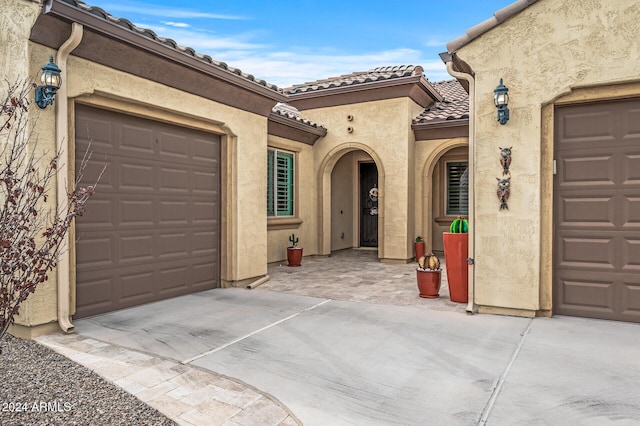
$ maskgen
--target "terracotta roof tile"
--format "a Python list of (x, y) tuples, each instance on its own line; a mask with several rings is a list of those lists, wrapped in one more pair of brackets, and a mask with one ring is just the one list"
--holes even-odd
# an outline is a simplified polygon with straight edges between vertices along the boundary
[(209, 64), (213, 66), (235, 74), (247, 80), (277, 92), (282, 92), (278, 87), (254, 76), (243, 72), (239, 69), (228, 66), (226, 63), (214, 60), (209, 55), (199, 54), (192, 48), (178, 45), (174, 40), (158, 36), (154, 31), (135, 26), (132, 22), (124, 18), (114, 17), (99, 7), (87, 5), (83, 0), (62, 0), (61, 1), (119, 26), (171, 48)]
[(420, 75), (424, 72), (422, 66), (404, 65), (401, 66), (388, 66), (375, 68), (368, 71), (356, 72), (344, 75), (296, 85), (284, 89), (285, 94), (297, 94), (330, 89), (340, 87), (368, 83), (396, 78)]
[(422, 123), (427, 123), (463, 119), (469, 119), (469, 102), (467, 93), (460, 83), (456, 80), (448, 80), (435, 83), (432, 84), (438, 92), (445, 98), (442, 102), (438, 102), (427, 108), (417, 117), (413, 119), (413, 124)]
[(308, 119), (304, 118), (298, 109), (288, 104), (279, 102), (272, 108), (272, 112), (277, 114), (294, 120), (308, 125), (315, 128), (324, 128), (324, 126), (318, 124)]

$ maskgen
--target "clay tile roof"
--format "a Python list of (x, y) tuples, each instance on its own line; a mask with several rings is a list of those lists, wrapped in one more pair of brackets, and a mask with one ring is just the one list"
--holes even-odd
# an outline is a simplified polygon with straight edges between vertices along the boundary
[(379, 67), (366, 71), (358, 72), (296, 85), (284, 89), (285, 93), (290, 95), (324, 90), (346, 86), (350, 86), (378, 81), (411, 76), (422, 75), (424, 69), (420, 66), (406, 65), (394, 66)]
[(444, 100), (436, 103), (426, 109), (417, 117), (413, 119), (413, 124), (424, 123), (429, 123), (465, 119), (469, 119), (469, 107), (468, 94), (462, 86), (457, 80), (448, 80), (435, 83), (432, 84), (438, 92), (443, 96)]
[(155, 41), (163, 45), (218, 68), (235, 74), (247, 80), (277, 92), (282, 92), (276, 85), (269, 83), (250, 74), (245, 73), (238, 69), (228, 66), (226, 63), (214, 60), (210, 56), (202, 54), (198, 54), (193, 48), (181, 46), (171, 39), (158, 36), (155, 32), (149, 29), (140, 28), (136, 26), (129, 20), (122, 18), (114, 17), (99, 7), (87, 5), (83, 0), (62, 0), (61, 1), (114, 24), (118, 25), (139, 35)]
[(272, 112), (279, 115), (308, 125), (315, 128), (324, 128), (323, 126), (316, 123), (308, 119), (304, 118), (298, 109), (286, 103), (279, 102), (272, 108)]

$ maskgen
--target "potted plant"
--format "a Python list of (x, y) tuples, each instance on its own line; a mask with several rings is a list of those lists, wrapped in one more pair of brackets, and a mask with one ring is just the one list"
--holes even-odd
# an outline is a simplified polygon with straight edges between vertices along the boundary
[(440, 260), (432, 253), (421, 256), (418, 261), (417, 274), (417, 283), (419, 291), (419, 296), (423, 298), (439, 298), (439, 294), (441, 283), (441, 277)]
[(443, 233), (443, 237), (445, 261), (447, 272), (447, 278), (451, 301), (464, 303), (468, 302), (468, 266), (467, 262), (468, 254), (468, 220), (460, 216), (451, 223), (448, 233)]
[(420, 235), (416, 237), (414, 244), (415, 259), (417, 263), (421, 257), (425, 255), (425, 244), (423, 239)]
[(303, 248), (297, 246), (299, 239), (295, 237), (295, 234), (293, 234), (289, 237), (289, 241), (293, 244), (287, 248), (287, 254), (288, 266), (293, 267), (297, 267), (301, 266), (301, 262), (303, 253)]

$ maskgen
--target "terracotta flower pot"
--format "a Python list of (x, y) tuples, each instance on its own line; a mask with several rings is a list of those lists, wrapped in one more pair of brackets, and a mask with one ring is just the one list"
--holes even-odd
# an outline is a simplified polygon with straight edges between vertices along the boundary
[(441, 271), (423, 270), (417, 269), (417, 283), (419, 291), (419, 296), (423, 298), (439, 298), (439, 292), (441, 284)]
[(420, 258), (421, 257), (425, 255), (425, 245), (424, 241), (419, 241), (421, 242), (414, 242), (415, 259), (416, 263)]
[(468, 233), (445, 233), (443, 235), (445, 261), (447, 272), (447, 278), (451, 301), (462, 303), (468, 303), (468, 266), (467, 262), (468, 254)]
[(297, 267), (301, 266), (301, 262), (303, 255), (303, 248), (299, 247), (288, 247), (287, 250), (287, 254), (288, 266), (293, 267)]

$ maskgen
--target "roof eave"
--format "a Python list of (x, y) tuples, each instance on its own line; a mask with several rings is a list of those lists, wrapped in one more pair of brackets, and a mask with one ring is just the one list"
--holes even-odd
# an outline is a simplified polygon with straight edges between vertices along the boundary
[(538, 1), (539, 0), (517, 0), (516, 2), (501, 9), (495, 12), (493, 17), (486, 20), (468, 29), (465, 34), (453, 40), (446, 44), (447, 50), (449, 53), (453, 53), (469, 43), (513, 16), (519, 13), (526, 8)]
[(244, 88), (279, 102), (284, 102), (287, 98), (284, 94), (242, 77), (230, 71), (225, 70), (207, 62), (166, 46), (159, 42), (135, 33), (128, 29), (106, 20), (59, 0), (54, 0), (46, 13), (57, 18), (82, 24), (106, 36), (150, 52), (167, 59), (176, 62), (237, 86)]
[(268, 120), (282, 124), (300, 130), (319, 136), (325, 136), (327, 133), (327, 129), (323, 127), (319, 126), (313, 126), (309, 124), (299, 121), (293, 118), (290, 118), (274, 112), (271, 112), (269, 116), (268, 115)]
[(325, 89), (302, 92), (287, 95), (291, 101), (318, 98), (371, 90), (408, 85), (417, 85), (423, 91), (434, 101), (443, 101), (442, 97), (423, 75), (411, 76), (395, 78), (379, 81), (369, 82), (342, 86)]

